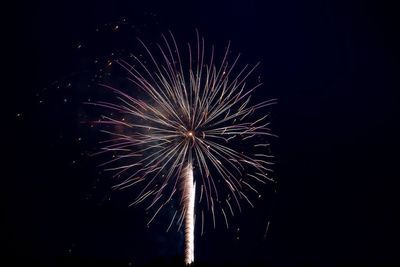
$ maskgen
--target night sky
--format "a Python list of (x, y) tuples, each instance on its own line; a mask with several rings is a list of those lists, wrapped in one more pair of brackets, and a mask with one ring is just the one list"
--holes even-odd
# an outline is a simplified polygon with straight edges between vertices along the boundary
[(138, 51), (137, 36), (149, 43), (160, 41), (160, 34), (170, 30), (183, 42), (195, 40), (195, 29), (220, 51), (231, 41), (233, 52), (242, 54), (242, 62), (251, 64), (262, 63), (257, 73), (264, 85), (254, 94), (257, 99), (279, 98), (279, 103), (270, 108), (273, 132), (280, 137), (270, 139), (272, 152), (275, 156), (274, 177), (279, 183), (262, 187), (263, 197), (232, 220), (230, 229), (225, 229), (222, 220), (216, 230), (208, 229), (203, 237), (196, 236), (195, 258), (199, 264), (237, 266), (400, 266), (398, 189), (399, 169), (399, 48), (398, 6), (387, 1), (226, 1), (46, 1), (16, 1), (12, 6), (4, 7), (3, 38), (6, 74), (2, 81), (3, 134), (2, 165), (2, 240), (5, 266), (133, 266), (175, 264), (183, 256), (183, 232), (175, 230), (165, 233), (170, 218), (161, 216), (148, 228), (146, 224), (149, 218), (143, 206), (128, 207), (133, 198), (129, 191), (111, 191), (113, 181), (97, 167), (99, 159), (88, 155), (96, 150), (99, 134), (81, 123), (88, 109), (82, 103), (88, 99), (102, 97), (97, 84), (98, 78), (112, 61)]

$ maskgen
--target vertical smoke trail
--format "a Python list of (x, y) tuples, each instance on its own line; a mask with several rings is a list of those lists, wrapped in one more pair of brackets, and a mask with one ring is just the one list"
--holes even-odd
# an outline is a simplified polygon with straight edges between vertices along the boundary
[(183, 186), (184, 184), (183, 193), (183, 202), (185, 210), (185, 253), (185, 264), (190, 265), (194, 260), (194, 216), (195, 194), (195, 186), (193, 176), (193, 169), (192, 164), (193, 163), (189, 162), (184, 171), (183, 176)]

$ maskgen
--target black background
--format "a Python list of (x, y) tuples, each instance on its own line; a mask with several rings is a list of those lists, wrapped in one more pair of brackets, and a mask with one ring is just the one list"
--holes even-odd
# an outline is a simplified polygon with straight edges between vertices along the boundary
[[(85, 141), (94, 133), (86, 133), (79, 125), (80, 107), (76, 102), (82, 94), (74, 83), (87, 69), (93, 70), (89, 62), (95, 57), (105, 58), (106, 52), (120, 47), (130, 49), (130, 38), (114, 36), (115, 26), (126, 32), (133, 27), (132, 40), (136, 33), (147, 40), (154, 38), (158, 42), (160, 33), (172, 30), (179, 40), (193, 39), (195, 28), (210, 42), (221, 48), (231, 39), (234, 51), (242, 53), (246, 63), (262, 62), (258, 72), (264, 84), (256, 96), (266, 98), (278, 97), (280, 103), (272, 108), (272, 128), (279, 138), (271, 140), (276, 160), (274, 176), (278, 181), (275, 193), (270, 190), (254, 209), (248, 209), (235, 220), (236, 228), (211, 230), (196, 242), (196, 259), (203, 264), (259, 264), (263, 266), (395, 266), (399, 264), (398, 206), (399, 92), (399, 48), (398, 6), (387, 1), (215, 1), (36, 1), (16, 2), (11, 6), (3, 6), (3, 38), (6, 75), (2, 80), (3, 136), (2, 167), (2, 239), (6, 256), (0, 259), (9, 265), (70, 266), (82, 265), (134, 266), (179, 258), (182, 254), (182, 233), (174, 231), (165, 234), (166, 219), (161, 219), (148, 229), (144, 208), (128, 208), (129, 192), (111, 192), (106, 176), (98, 173), (95, 162), (83, 155), (93, 141)], [(268, 221), (271, 225), (265, 239), (264, 232)], [(95, 29), (108, 34), (98, 36)]]

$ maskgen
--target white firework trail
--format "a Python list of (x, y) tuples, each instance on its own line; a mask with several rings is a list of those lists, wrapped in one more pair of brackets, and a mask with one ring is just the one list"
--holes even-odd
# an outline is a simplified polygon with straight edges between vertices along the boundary
[(192, 164), (193, 163), (189, 162), (184, 171), (183, 176), (183, 193), (182, 197), (184, 208), (185, 216), (185, 262), (187, 265), (191, 264), (194, 260), (194, 238), (195, 216), (195, 209), (194, 211), (195, 203), (195, 186), (193, 174), (193, 169)]
[[(140, 40), (147, 54), (147, 59), (134, 57), (134, 64), (130, 64), (123, 60), (116, 61), (128, 74), (128, 79), (139, 91), (128, 93), (109, 85), (102, 85), (115, 95), (115, 101), (99, 101), (91, 104), (111, 113), (92, 123), (103, 125), (102, 131), (110, 137), (103, 142), (101, 153), (111, 153), (113, 157), (101, 165), (114, 172), (113, 176), (121, 180), (114, 188), (123, 189), (135, 186), (140, 190), (133, 204), (149, 201), (147, 209), (155, 209), (154, 216), (150, 219), (149, 224), (164, 207), (173, 205), (176, 193), (181, 191), (181, 216), (175, 212), (167, 231), (175, 223), (179, 225), (185, 224), (185, 262), (189, 264), (194, 261), (194, 247), (195, 203), (201, 203), (201, 235), (204, 230), (204, 211), (211, 212), (212, 222), (215, 228), (216, 210), (221, 210), (222, 218), (228, 228), (227, 214), (234, 215), (234, 209), (241, 211), (241, 202), (247, 202), (253, 206), (247, 194), (258, 194), (256, 187), (272, 180), (269, 176), (271, 170), (265, 137), (272, 135), (268, 127), (267, 114), (258, 115), (261, 109), (276, 103), (275, 99), (264, 101), (251, 105), (251, 93), (262, 84), (257, 83), (253, 86), (248, 86), (249, 77), (258, 65), (237, 68), (240, 55), (230, 60), (230, 44), (226, 48), (222, 58), (217, 62), (213, 46), (207, 57), (205, 51), (205, 40), (197, 35), (197, 44), (194, 48), (188, 43), (187, 48), (187, 57), (183, 57), (171, 32), (168, 36), (162, 35), (163, 43), (157, 45), (157, 54)], [(200, 185), (200, 198), (195, 202), (196, 188), (195, 184)], [(216, 204), (221, 205), (220, 209), (215, 208)]]

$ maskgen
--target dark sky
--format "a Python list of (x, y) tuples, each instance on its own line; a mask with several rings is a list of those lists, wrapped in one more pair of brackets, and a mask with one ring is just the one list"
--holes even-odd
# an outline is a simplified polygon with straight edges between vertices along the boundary
[[(228, 230), (221, 225), (196, 241), (196, 259), (206, 264), (257, 264), (267, 266), (400, 266), (398, 221), (399, 155), (399, 48), (398, 6), (387, 1), (180, 1), (71, 1), (24, 1), (2, 8), (5, 13), (2, 43), (8, 47), (2, 50), (7, 60), (3, 65), (9, 71), (2, 83), (5, 120), (2, 125), (3, 142), (2, 207), (2, 242), (6, 247), (4, 261), (9, 260), (16, 266), (76, 266), (81, 264), (97, 266), (134, 266), (182, 255), (182, 233), (175, 231), (165, 234), (165, 228), (169, 221), (162, 218), (148, 229), (146, 213), (142, 206), (128, 208), (131, 198), (128, 192), (113, 192), (108, 188), (113, 184), (96, 166), (97, 160), (86, 156), (87, 151), (92, 151), (98, 137), (80, 124), (82, 109), (81, 100), (92, 93), (82, 89), (99, 68), (92, 63), (106, 64), (114, 51), (135, 52), (136, 36), (148, 41), (159, 41), (160, 34), (170, 29), (179, 40), (193, 39), (196, 28), (209, 42), (222, 49), (230, 39), (234, 51), (242, 53), (244, 61), (252, 64), (262, 61), (258, 72), (264, 84), (257, 94), (257, 98), (278, 98), (280, 103), (272, 108), (272, 129), (280, 137), (270, 140), (275, 157), (274, 176), (278, 183), (276, 188), (266, 186), (263, 199), (233, 220), (234, 227)], [(269, 230), (265, 238), (264, 231), (269, 221)]]

